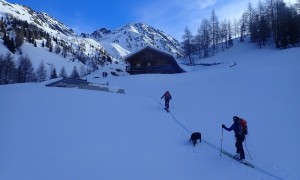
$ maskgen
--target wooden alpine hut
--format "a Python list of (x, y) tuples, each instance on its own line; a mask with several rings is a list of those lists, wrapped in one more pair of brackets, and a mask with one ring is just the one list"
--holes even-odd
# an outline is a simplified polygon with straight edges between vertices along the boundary
[(180, 67), (173, 56), (170, 54), (161, 51), (155, 48), (148, 46), (147, 46), (142, 49), (134, 53), (128, 55), (125, 59), (126, 62), (130, 64), (130, 65), (126, 67), (126, 71), (131, 75), (136, 74), (145, 74), (156, 73), (167, 74), (180, 73), (184, 72)]

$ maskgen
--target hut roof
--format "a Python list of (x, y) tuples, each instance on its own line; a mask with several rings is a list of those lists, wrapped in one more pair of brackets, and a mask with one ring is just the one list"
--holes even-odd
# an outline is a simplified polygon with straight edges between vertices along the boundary
[(173, 55), (166, 52), (160, 50), (156, 48), (149, 46), (145, 46), (145, 47), (141, 49), (131, 53), (126, 56), (125, 55), (125, 60), (129, 59), (133, 56), (147, 49), (149, 49), (161, 54), (165, 54), (163, 55), (169, 56), (175, 59)]

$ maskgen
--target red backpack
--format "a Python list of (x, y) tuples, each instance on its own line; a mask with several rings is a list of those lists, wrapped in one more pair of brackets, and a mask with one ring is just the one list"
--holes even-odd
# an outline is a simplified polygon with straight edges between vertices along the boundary
[(171, 97), (170, 93), (168, 92), (165, 93), (165, 98), (170, 99)]
[(242, 131), (244, 135), (247, 135), (248, 133), (247, 121), (244, 119), (240, 118), (240, 124), (242, 128)]

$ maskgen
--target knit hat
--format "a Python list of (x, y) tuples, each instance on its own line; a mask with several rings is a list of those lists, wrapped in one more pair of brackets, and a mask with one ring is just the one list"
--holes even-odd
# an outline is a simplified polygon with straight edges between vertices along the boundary
[(239, 121), (239, 117), (235, 116), (233, 116), (233, 120), (235, 123), (238, 119)]

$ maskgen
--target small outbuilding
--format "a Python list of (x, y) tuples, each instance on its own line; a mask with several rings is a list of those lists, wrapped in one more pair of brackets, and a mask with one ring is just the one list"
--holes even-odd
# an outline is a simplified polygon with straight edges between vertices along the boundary
[(167, 74), (180, 73), (184, 72), (178, 64), (175, 59), (172, 55), (161, 51), (155, 48), (148, 46), (146, 46), (146, 47), (136, 52), (129, 55), (125, 58), (125, 61), (130, 64), (130, 65), (126, 67), (126, 71), (130, 74), (145, 74), (156, 73)]

